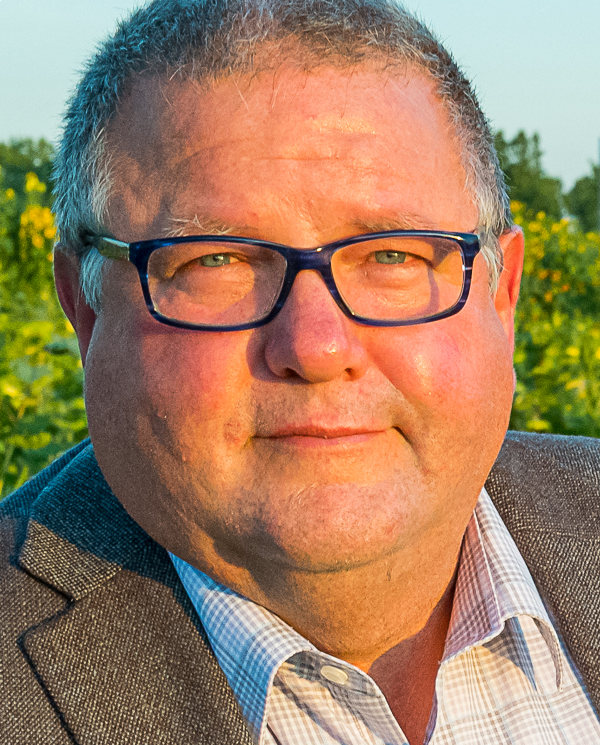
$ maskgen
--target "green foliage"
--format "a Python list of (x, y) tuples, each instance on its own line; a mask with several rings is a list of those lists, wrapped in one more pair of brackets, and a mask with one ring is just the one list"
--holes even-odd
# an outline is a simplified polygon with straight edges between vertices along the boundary
[[(19, 190), (4, 183), (4, 165), (0, 171), (0, 348), (2, 352), (0, 358), (0, 496), (4, 496), (50, 462), (59, 454), (86, 436), (86, 421), (82, 397), (82, 372), (75, 336), (59, 305), (53, 288), (52, 271), (52, 246), (55, 233), (47, 188), (32, 170), (25, 170), (19, 183), (15, 167), (11, 183), (21, 185)], [(22, 152), (17, 152), (19, 169), (36, 165), (32, 162), (27, 164)], [(29, 154), (33, 157), (38, 151), (32, 147)]]
[(509, 142), (500, 130), (493, 138), (504, 174), (511, 199), (524, 205), (525, 212), (532, 216), (541, 211), (557, 221), (562, 216), (563, 210), (562, 185), (559, 179), (549, 177), (544, 173), (541, 162), (542, 154), (539, 135), (536, 133), (529, 137), (522, 130)]
[(600, 167), (592, 165), (592, 174), (583, 177), (577, 180), (570, 192), (565, 197), (566, 205), (569, 213), (577, 218), (583, 231), (600, 230)]
[(13, 140), (8, 144), (0, 143), (0, 167), (2, 171), (4, 189), (13, 189), (18, 196), (25, 194), (25, 186), (27, 174), (32, 172), (37, 175), (41, 183), (48, 186), (44, 196), (38, 199), (39, 204), (50, 207), (52, 203), (51, 194), (52, 183), (51, 178), (54, 153), (52, 145), (43, 139), (36, 142), (30, 139)]
[(511, 422), (514, 429), (595, 436), (600, 436), (600, 298), (600, 235), (596, 233), (582, 233), (577, 224), (564, 220), (556, 223), (541, 212), (533, 219), (528, 219), (523, 205), (515, 204), (515, 219), (524, 229), (526, 241), (526, 254), (521, 294), (517, 310), (515, 364), (517, 375), (517, 387)]

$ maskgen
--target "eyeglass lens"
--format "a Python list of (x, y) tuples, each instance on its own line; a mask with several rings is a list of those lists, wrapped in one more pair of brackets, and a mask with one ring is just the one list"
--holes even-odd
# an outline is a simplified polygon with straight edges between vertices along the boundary
[[(203, 325), (224, 326), (244, 324), (262, 319), (273, 309), (283, 285), (287, 263), (279, 252), (260, 246), (218, 242), (191, 242), (162, 247), (151, 253), (148, 266), (148, 284), (154, 307), (161, 314), (170, 319)], [(459, 243), (451, 239), (429, 236), (388, 236), (357, 243), (338, 249), (332, 256), (331, 267), (338, 291), (352, 312), (367, 319), (391, 321), (419, 320), (442, 313), (455, 305), (461, 295), (463, 284), (463, 261)]]

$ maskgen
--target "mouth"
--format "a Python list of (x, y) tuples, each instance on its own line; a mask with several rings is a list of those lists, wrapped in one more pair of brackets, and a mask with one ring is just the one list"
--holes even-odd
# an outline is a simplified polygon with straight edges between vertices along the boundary
[(268, 440), (278, 444), (304, 448), (319, 447), (350, 446), (369, 442), (385, 433), (388, 428), (380, 427), (326, 427), (307, 425), (291, 425), (282, 428), (278, 428), (267, 434), (259, 435), (260, 438)]

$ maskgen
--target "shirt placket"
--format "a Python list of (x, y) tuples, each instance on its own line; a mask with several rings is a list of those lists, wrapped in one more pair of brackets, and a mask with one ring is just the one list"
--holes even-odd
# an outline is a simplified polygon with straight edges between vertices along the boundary
[[(268, 728), (274, 736), (273, 742), (290, 742), (305, 745), (398, 745), (407, 745), (407, 741), (391, 712), (385, 698), (371, 679), (356, 668), (318, 653), (302, 653), (295, 656), (281, 667), (274, 681), (273, 705), (269, 707)], [(296, 723), (298, 728), (291, 727), (288, 714), (290, 708), (303, 712)]]

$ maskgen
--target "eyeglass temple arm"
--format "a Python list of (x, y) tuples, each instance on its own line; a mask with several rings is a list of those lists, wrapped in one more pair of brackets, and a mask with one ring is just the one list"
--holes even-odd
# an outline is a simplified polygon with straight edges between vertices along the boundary
[(94, 236), (92, 242), (100, 254), (106, 258), (117, 259), (122, 259), (129, 260), (130, 248), (128, 243), (112, 238), (105, 236)]

